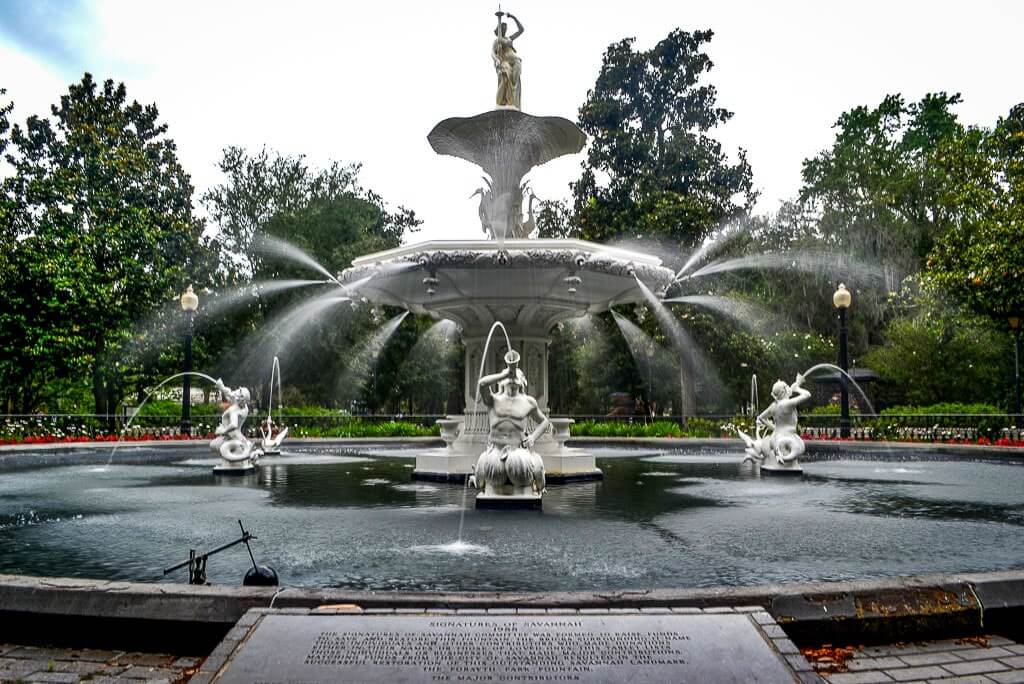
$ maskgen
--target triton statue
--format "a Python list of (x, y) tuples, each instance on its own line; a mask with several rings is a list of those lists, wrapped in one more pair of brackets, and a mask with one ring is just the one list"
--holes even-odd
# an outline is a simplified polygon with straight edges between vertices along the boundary
[[(798, 374), (794, 383), (791, 386), (780, 380), (772, 387), (773, 402), (756, 418), (755, 437), (751, 437), (742, 431), (738, 431), (745, 444), (745, 459), (760, 464), (762, 472), (775, 474), (798, 474), (803, 473), (797, 459), (805, 452), (805, 446), (798, 430), (798, 415), (797, 406), (810, 398), (810, 393), (801, 386), (805, 378)], [(760, 434), (762, 427), (768, 427), (772, 431), (765, 435)]]
[[(521, 356), (514, 349), (505, 353), (506, 368), (500, 372), (480, 378), (478, 385), (482, 393), (483, 403), (487, 406), (490, 429), (487, 448), (479, 457), (475, 470), (475, 484), (482, 492), (478, 497), (478, 506), (481, 499), (490, 500), (512, 497), (534, 504), (539, 502), (545, 488), (545, 471), (542, 457), (534, 450), (535, 441), (549, 428), (550, 422), (540, 409), (536, 400), (525, 392), (527, 381), (524, 374), (517, 366)], [(531, 418), (536, 425), (532, 431), (526, 432)], [(498, 392), (492, 392), (489, 386), (498, 382)]]
[(227, 407), (222, 414), (221, 423), (215, 430), (216, 437), (210, 444), (211, 450), (218, 454), (223, 462), (213, 468), (215, 473), (242, 473), (254, 470), (255, 462), (262, 453), (261, 449), (255, 448), (252, 442), (246, 438), (242, 430), (243, 425), (249, 414), (250, 391), (243, 386), (234, 391), (218, 379), (217, 388), (223, 395)]

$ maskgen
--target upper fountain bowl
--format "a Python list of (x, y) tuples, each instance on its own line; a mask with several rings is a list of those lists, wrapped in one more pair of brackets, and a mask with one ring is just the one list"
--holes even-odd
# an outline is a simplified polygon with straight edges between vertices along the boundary
[(436, 153), (464, 159), (478, 165), (499, 185), (504, 181), (516, 186), (529, 169), (561, 156), (581, 152), (587, 138), (575, 123), (561, 117), (529, 115), (513, 108), (500, 108), (471, 117), (451, 117), (437, 124), (428, 135), (428, 141)]

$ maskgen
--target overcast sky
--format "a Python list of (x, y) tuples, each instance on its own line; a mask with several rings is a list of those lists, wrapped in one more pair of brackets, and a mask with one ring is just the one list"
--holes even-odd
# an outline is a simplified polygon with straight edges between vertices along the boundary
[[(477, 114), (492, 107), (496, 80), (489, 54), (496, 4), (482, 1), (252, 2), (137, 2), (126, 0), (0, 0), (0, 84), (15, 103), (15, 119), (45, 111), (84, 71), (125, 82), (130, 98), (156, 103), (179, 148), (180, 159), (200, 191), (222, 180), (215, 166), (223, 146), (238, 145), (255, 150), (265, 145), (288, 154), (304, 154), (318, 166), (331, 159), (363, 162), (362, 181), (392, 204), (413, 208), (426, 223), (413, 240), (473, 238), (481, 236), (472, 191), (480, 185), (480, 172), (467, 162), (434, 155), (425, 137), (440, 119)], [(899, 91), (912, 100), (939, 89), (964, 95), (958, 113), (967, 124), (989, 125), (1024, 98), (1021, 45), (1024, 28), (1024, 2), (857, 1), (713, 1), (619, 0), (615, 1), (507, 0), (502, 6), (519, 16), (527, 32), (515, 43), (523, 63), (523, 110), (538, 115), (574, 116), (595, 79), (606, 46), (631, 35), (644, 50), (675, 28), (714, 30), (708, 51), (715, 65), (707, 79), (718, 88), (719, 103), (736, 114), (717, 134), (728, 150), (746, 147), (761, 197), (756, 211), (768, 213), (799, 190), (801, 161), (831, 144), (833, 122), (842, 111)], [(533, 172), (533, 187), (541, 198), (565, 197), (583, 157), (560, 158)]]

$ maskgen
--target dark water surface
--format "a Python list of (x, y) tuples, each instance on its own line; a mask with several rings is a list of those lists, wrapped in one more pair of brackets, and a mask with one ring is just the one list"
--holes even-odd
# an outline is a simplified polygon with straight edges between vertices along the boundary
[[(601, 482), (549, 486), (543, 512), (476, 511), (468, 494), (462, 546), (455, 545), (464, 498), (462, 485), (412, 482), (412, 448), (363, 452), (302, 448), (262, 462), (257, 474), (220, 479), (211, 474), (212, 459), (173, 464), (56, 467), (0, 475), (0, 573), (156, 581), (186, 581), (184, 570), (164, 578), (161, 569), (186, 558), (190, 547), (203, 551), (236, 537), (238, 517), (259, 537), (253, 544), (258, 562), (276, 567), (285, 586), (328, 586), (384, 590), (573, 590), (730, 585), (864, 578), (951, 571), (981, 571), (1024, 567), (1024, 467), (961, 461), (827, 461), (805, 464), (806, 476), (798, 480), (759, 478), (734, 450), (672, 452), (632, 449), (593, 449), (607, 477)], [(249, 560), (242, 546), (211, 558), (208, 577), (213, 583), (239, 584)]]

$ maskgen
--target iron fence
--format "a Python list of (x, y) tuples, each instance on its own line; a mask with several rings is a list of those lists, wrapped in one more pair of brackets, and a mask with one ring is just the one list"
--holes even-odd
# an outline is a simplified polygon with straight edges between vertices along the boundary
[[(889, 440), (925, 442), (1024, 443), (1024, 416), (1017, 414), (855, 414), (850, 415), (850, 438), (857, 440)], [(81, 441), (97, 439), (172, 439), (181, 437), (180, 415), (139, 415), (131, 418), (90, 414), (0, 414), (0, 443), (32, 441)], [(275, 415), (275, 422), (288, 427), (294, 436), (410, 436), (438, 434), (435, 421), (446, 416), (439, 414), (339, 414)], [(619, 416), (553, 413), (552, 417), (571, 418), (576, 421), (575, 435), (591, 429), (596, 433), (615, 434), (615, 427), (651, 427), (674, 425), (679, 428), (664, 436), (734, 436), (736, 429), (753, 429), (751, 416), (724, 414), (703, 414), (685, 418), (667, 415), (641, 415)], [(841, 426), (839, 414), (808, 414), (800, 415), (801, 433), (812, 439), (839, 439)], [(220, 420), (219, 414), (201, 411), (192, 414), (192, 434), (196, 437), (211, 436)], [(254, 432), (265, 419), (265, 415), (253, 410), (246, 425)], [(658, 436), (655, 428), (649, 436)]]

